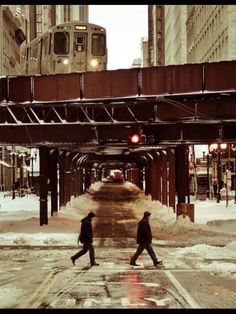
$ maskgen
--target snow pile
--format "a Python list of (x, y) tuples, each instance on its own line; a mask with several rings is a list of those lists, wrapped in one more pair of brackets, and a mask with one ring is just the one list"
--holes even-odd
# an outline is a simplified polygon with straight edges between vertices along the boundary
[(173, 209), (161, 204), (159, 201), (152, 201), (151, 196), (139, 195), (139, 197), (133, 202), (132, 206), (136, 209), (138, 209), (138, 219), (142, 219), (144, 211), (148, 211), (151, 212), (151, 219), (152, 223), (158, 225), (159, 230), (160, 229), (167, 229), (175, 223), (176, 219), (176, 215), (173, 211)]
[(151, 217), (150, 224), (157, 226), (159, 230), (168, 231), (168, 233), (185, 233), (186, 229), (191, 230), (201, 230), (202, 226), (199, 225), (192, 222), (188, 216), (182, 217), (184, 216), (176, 216), (176, 213), (173, 212), (173, 208), (165, 206), (158, 201), (152, 201), (151, 196), (139, 195), (138, 199), (133, 202), (133, 207), (139, 210), (138, 219), (141, 219), (143, 216), (143, 211), (147, 211), (151, 212)]
[(236, 258), (236, 249), (235, 251), (236, 245), (236, 241), (232, 241), (227, 245), (223, 247), (204, 244), (200, 244), (189, 247), (182, 248), (178, 248), (176, 249), (174, 254), (177, 255), (183, 255), (191, 253), (192, 254), (199, 254), (200, 251), (201, 253), (201, 257), (205, 259), (206, 258), (216, 259), (229, 258)]
[(207, 226), (209, 230), (213, 230), (219, 232), (232, 233), (236, 234), (236, 229), (235, 227), (236, 223), (236, 219), (227, 219), (223, 220), (216, 220), (208, 221), (206, 225)]
[(90, 195), (86, 194), (84, 194), (80, 196), (75, 198), (73, 196), (70, 201), (71, 202), (68, 202), (66, 206), (66, 210), (71, 209), (76, 209), (80, 211), (82, 215), (83, 215), (89, 212), (87, 211), (92, 211), (97, 209), (99, 205), (98, 204), (97, 202), (92, 199)]
[[(218, 220), (222, 220), (222, 222), (227, 219), (236, 219), (236, 204), (234, 204), (234, 200), (230, 200), (227, 206), (226, 200), (223, 200), (218, 203), (214, 200), (208, 200), (208, 199), (204, 201), (197, 200), (193, 200), (190, 202), (194, 203), (195, 207), (195, 222), (200, 224), (204, 224), (208, 221)], [(232, 194), (235, 191), (231, 191), (231, 196)]]
[[(51, 217), (50, 202), (50, 196), (48, 199), (48, 217), (49, 221), (48, 225), (39, 226), (39, 197), (35, 195), (31, 195), (21, 198), (17, 197), (13, 200), (9, 197), (4, 198), (2, 193), (0, 193), (0, 242), (3, 244), (29, 244), (33, 241), (33, 244), (62, 244), (74, 245), (76, 237), (80, 227), (80, 220), (91, 210), (95, 212), (99, 206), (99, 202), (93, 201), (93, 196), (87, 193), (75, 198), (73, 196), (67, 204), (65, 208), (61, 209)], [(195, 205), (195, 223), (191, 222), (188, 217), (178, 216), (173, 211), (173, 209), (161, 204), (159, 201), (152, 201), (151, 196), (147, 196), (133, 184), (129, 182), (125, 182), (124, 187), (137, 192), (137, 198), (126, 203), (126, 208), (131, 210), (135, 213), (137, 221), (143, 217), (143, 212), (146, 210), (152, 213), (150, 221), (151, 226), (163, 232), (167, 235), (177, 236), (186, 235), (186, 240), (190, 234), (198, 237), (204, 232), (223, 232), (231, 235), (236, 234), (236, 206), (232, 199), (226, 208), (225, 202), (216, 203), (216, 201), (192, 201)], [(102, 182), (97, 182), (91, 185), (89, 192), (97, 192), (105, 184)]]
[(66, 234), (60, 233), (46, 233), (48, 232), (42, 233), (42, 232), (27, 234), (28, 233), (23, 234), (19, 234), (14, 232), (6, 232), (8, 233), (4, 233), (4, 235), (0, 234), (0, 243), (6, 245), (21, 245), (26, 246), (24, 245), (37, 246), (48, 246), (53, 245), (64, 246), (62, 245), (69, 246), (67, 245), (72, 246), (76, 245), (78, 233), (70, 233)]

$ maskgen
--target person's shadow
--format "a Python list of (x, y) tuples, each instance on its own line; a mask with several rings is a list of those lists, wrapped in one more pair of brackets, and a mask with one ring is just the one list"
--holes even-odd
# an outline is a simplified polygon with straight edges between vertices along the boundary
[(92, 266), (88, 266), (90, 265), (83, 267), (82, 270), (90, 270), (88, 269), (92, 268)]

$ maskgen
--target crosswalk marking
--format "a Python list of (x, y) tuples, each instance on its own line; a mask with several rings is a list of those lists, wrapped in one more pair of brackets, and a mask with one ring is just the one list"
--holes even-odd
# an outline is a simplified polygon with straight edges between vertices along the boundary
[(158, 306), (165, 306), (171, 303), (172, 300), (173, 302), (173, 298), (167, 298), (158, 300), (153, 298), (143, 298), (146, 300), (153, 302)]

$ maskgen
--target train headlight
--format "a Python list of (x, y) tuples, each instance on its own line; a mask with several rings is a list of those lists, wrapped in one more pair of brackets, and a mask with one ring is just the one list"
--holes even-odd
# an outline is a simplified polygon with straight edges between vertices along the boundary
[(66, 59), (62, 59), (64, 60), (62, 61), (64, 65), (68, 65), (69, 63), (69, 59), (68, 58), (64, 58)]
[(92, 59), (90, 62), (90, 64), (94, 67), (96, 67), (98, 64), (98, 60), (96, 59)]

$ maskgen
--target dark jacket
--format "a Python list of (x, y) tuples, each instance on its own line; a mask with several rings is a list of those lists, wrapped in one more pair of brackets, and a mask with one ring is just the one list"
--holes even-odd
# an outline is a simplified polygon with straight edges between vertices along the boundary
[(82, 243), (93, 243), (93, 237), (92, 222), (91, 224), (92, 219), (89, 217), (87, 216), (81, 220), (82, 225), (81, 226), (80, 235), (79, 233), (79, 238), (78, 240)]
[(140, 244), (148, 244), (152, 242), (152, 234), (148, 219), (149, 218), (144, 217), (138, 222), (137, 235), (137, 243)]

